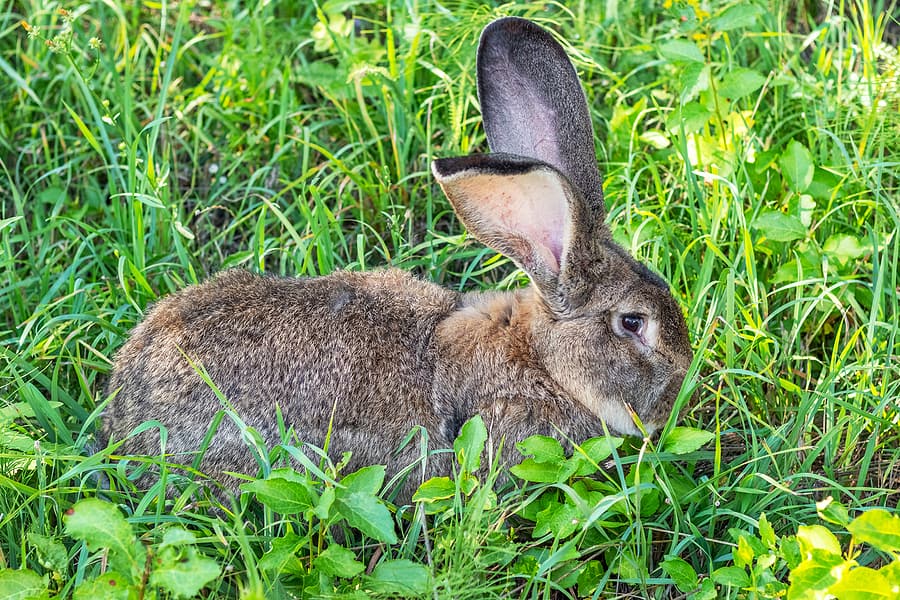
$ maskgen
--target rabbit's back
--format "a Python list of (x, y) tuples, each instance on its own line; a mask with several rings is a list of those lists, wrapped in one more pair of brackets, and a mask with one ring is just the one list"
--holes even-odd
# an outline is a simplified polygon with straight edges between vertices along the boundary
[[(413, 427), (420, 424), (429, 431), (435, 448), (450, 445), (440, 437), (440, 427), (430, 401), (435, 361), (432, 337), (436, 325), (457, 306), (458, 294), (394, 269), (363, 273), (341, 272), (318, 278), (276, 278), (237, 270), (224, 272), (203, 284), (187, 288), (155, 304), (117, 355), (108, 390), (118, 392), (103, 417), (105, 438), (122, 439), (141, 423), (152, 418), (161, 421), (168, 431), (167, 453), (176, 454), (172, 461), (190, 464), (192, 453), (200, 447), (208, 425), (223, 405), (196, 370), (200, 364), (243, 421), (258, 430), (269, 445), (279, 442), (275, 406), (280, 406), (286, 424), (294, 429), (302, 442), (323, 446), (331, 421), (330, 454), (338, 458), (343, 450), (353, 450), (352, 465), (391, 464), (390, 454)], [(226, 417), (205, 456), (202, 468), (219, 477), (224, 470), (254, 474), (257, 467), (234, 425)], [(159, 438), (151, 431), (129, 440), (123, 451), (144, 454), (159, 453)], [(397, 458), (396, 466), (410, 461), (416, 452), (410, 447), (409, 456)]]

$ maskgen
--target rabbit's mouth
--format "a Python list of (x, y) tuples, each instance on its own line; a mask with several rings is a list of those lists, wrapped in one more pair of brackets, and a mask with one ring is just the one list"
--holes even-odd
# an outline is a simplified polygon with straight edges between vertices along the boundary
[[(635, 418), (638, 414), (630, 404), (623, 400), (617, 400), (605, 398), (589, 404), (590, 409), (599, 419), (603, 421), (610, 434), (621, 436), (626, 435), (642, 437), (644, 434), (638, 426)], [(659, 428), (655, 422), (640, 422), (647, 435), (651, 435)]]
[(671, 410), (679, 394), (685, 376), (683, 372), (672, 374), (661, 383), (642, 385), (638, 382), (635, 388), (627, 389), (627, 385), (614, 389), (605, 389), (606, 393), (589, 384), (575, 390), (575, 395), (596, 417), (604, 422), (606, 427), (611, 434), (644, 437), (651, 437), (662, 428), (669, 418)]

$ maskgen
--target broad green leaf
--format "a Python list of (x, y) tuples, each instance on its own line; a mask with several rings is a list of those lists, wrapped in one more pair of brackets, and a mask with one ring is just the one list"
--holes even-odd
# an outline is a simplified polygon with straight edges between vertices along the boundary
[(354, 492), (343, 498), (339, 498), (335, 503), (339, 514), (345, 518), (350, 526), (354, 527), (366, 535), (378, 541), (393, 544), (397, 542), (393, 518), (387, 507), (374, 495), (363, 492)]
[(278, 477), (270, 477), (270, 478), (242, 484), (240, 488), (244, 491), (254, 493), (261, 503), (279, 514), (296, 514), (304, 512), (312, 506), (310, 495), (305, 485), (295, 481), (291, 481)]
[(681, 475), (674, 473), (667, 473), (669, 492), (667, 495), (667, 501), (682, 506), (686, 506), (693, 501), (702, 493), (700, 488), (696, 486), (695, 480), (688, 476)]
[(196, 596), (205, 585), (218, 577), (222, 569), (216, 561), (203, 555), (193, 546), (186, 546), (178, 549), (170, 547), (159, 554), (149, 579), (150, 585), (164, 589), (175, 598), (190, 598)]
[(795, 246), (793, 254), (797, 257), (789, 261), (780, 267), (776, 273), (775, 280), (779, 277), (784, 277), (783, 281), (797, 281), (805, 276), (814, 275), (821, 275), (823, 266), (823, 258), (816, 247), (812, 245), (808, 245), (803, 251)]
[(93, 498), (78, 501), (64, 516), (66, 534), (85, 543), (90, 551), (107, 548), (111, 569), (127, 577), (137, 578), (144, 570), (146, 551), (136, 538), (131, 526), (119, 510), (112, 504)]
[[(7, 449), (16, 450), (23, 453), (33, 452), (35, 445), (35, 439), (27, 435), (22, 434), (11, 428), (0, 429), (0, 447)], [(43, 440), (41, 443), (42, 448), (46, 450)]]
[(324, 489), (315, 502), (315, 506), (313, 510), (315, 516), (324, 521), (330, 517), (331, 513), (330, 509), (336, 498), (336, 492), (334, 487), (329, 486)]
[(517, 477), (526, 481), (541, 483), (560, 483), (568, 480), (579, 466), (573, 461), (566, 461), (555, 463), (537, 463), (533, 458), (527, 458), (519, 464), (510, 468), (510, 472)]
[(457, 459), (464, 473), (473, 473), (481, 467), (481, 458), (487, 438), (487, 432), (481, 415), (475, 415), (464, 424), (453, 445)]
[(736, 588), (743, 588), (750, 585), (750, 578), (745, 569), (737, 566), (726, 566), (716, 569), (712, 574), (712, 580), (719, 585), (730, 586)]
[(797, 215), (803, 225), (808, 228), (811, 226), (813, 213), (816, 207), (816, 202), (813, 196), (806, 193), (803, 194), (797, 194), (792, 196), (789, 201), (789, 213)]
[(402, 597), (421, 596), (427, 593), (430, 586), (430, 578), (428, 570), (422, 565), (405, 559), (382, 561), (375, 567), (369, 580), (372, 587), (377, 591), (387, 594), (395, 594)]
[[(555, 583), (564, 589), (571, 588), (577, 584), (578, 578), (580, 573), (581, 567), (580, 563), (573, 559), (561, 561), (554, 565), (552, 569), (554, 573), (559, 573), (560, 577), (554, 579)], [(581, 556), (575, 551), (575, 558)]]
[(535, 539), (551, 533), (558, 539), (564, 539), (569, 537), (578, 529), (582, 522), (582, 515), (575, 506), (566, 503), (558, 504), (553, 503), (539, 513), (532, 534)]
[(36, 549), (38, 561), (44, 568), (60, 573), (67, 572), (69, 560), (65, 546), (59, 540), (30, 531), (27, 535), (28, 542)]
[(196, 538), (193, 533), (179, 526), (174, 526), (166, 529), (164, 533), (162, 541), (160, 545), (160, 549), (171, 547), (193, 544), (196, 542)]
[(691, 41), (680, 39), (675, 39), (659, 45), (658, 50), (661, 56), (669, 61), (678, 62), (690, 62), (705, 63), (705, 58), (701, 50)]
[(304, 570), (301, 560), (297, 555), (298, 550), (306, 546), (309, 538), (290, 533), (282, 537), (273, 539), (270, 549), (263, 555), (258, 564), (260, 569), (278, 574), (284, 572), (299, 573)]
[(575, 475), (584, 476), (594, 473), (604, 460), (608, 458), (616, 448), (620, 447), (625, 439), (611, 436), (605, 437), (597, 437), (586, 440), (579, 446), (574, 449), (572, 458), (569, 460), (576, 465)]
[(373, 495), (377, 495), (383, 484), (385, 476), (385, 467), (382, 465), (375, 465), (362, 468), (343, 477), (340, 483), (345, 487), (337, 490), (337, 496), (340, 497), (347, 493), (360, 492), (366, 492)]
[(769, 522), (765, 514), (764, 513), (760, 515), (758, 523), (759, 536), (763, 545), (770, 549), (775, 549), (777, 542), (777, 537), (772, 526)]
[(820, 525), (802, 525), (798, 527), (796, 536), (805, 559), (809, 558), (814, 550), (840, 556), (842, 552), (839, 542), (832, 532)]
[(834, 574), (839, 574), (846, 564), (840, 556), (823, 552), (818, 552), (810, 560), (806, 560), (790, 572), (789, 576), (790, 584), (787, 595), (788, 600), (800, 600), (826, 598), (820, 593), (825, 591), (837, 580)]
[(637, 119), (646, 108), (647, 104), (646, 98), (642, 97), (631, 105), (624, 103), (616, 103), (609, 119), (609, 126), (610, 132), (620, 137), (630, 138), (634, 126)]
[(28, 569), (0, 569), (0, 598), (12, 600), (33, 600), (49, 598), (48, 585), (48, 579), (46, 575), (40, 576)]
[(466, 496), (470, 496), (478, 486), (479, 482), (476, 477), (468, 473), (460, 473), (457, 480), (461, 492)]
[(605, 568), (602, 567), (599, 560), (590, 560), (585, 564), (578, 577), (577, 583), (578, 587), (577, 591), (579, 597), (589, 597), (593, 595), (602, 579), (605, 574)]
[(615, 449), (619, 448), (624, 443), (624, 438), (612, 436), (604, 436), (600, 437), (594, 437), (584, 441), (580, 446), (580, 450), (587, 454), (594, 462), (599, 463), (609, 457)]
[(538, 463), (556, 463), (565, 460), (565, 453), (559, 441), (551, 437), (540, 435), (535, 435), (527, 438), (516, 444), (517, 449), (525, 456), (532, 456), (534, 461)]
[(689, 598), (692, 600), (714, 600), (718, 597), (714, 581), (708, 578), (701, 581), (700, 590)]
[[(857, 567), (845, 572), (839, 580), (828, 588), (828, 592), (841, 600), (880, 600), (897, 599), (900, 595), (900, 589), (891, 589), (893, 584), (881, 572), (865, 567)], [(900, 581), (892, 582), (895, 587), (900, 588)]]
[(861, 258), (871, 249), (863, 244), (856, 236), (845, 234), (833, 234), (825, 242), (823, 246), (823, 252), (829, 256), (836, 259), (842, 264), (846, 264), (850, 260)]
[(528, 549), (523, 552), (514, 563), (512, 569), (517, 576), (531, 578), (537, 575), (540, 568), (540, 561), (546, 558), (546, 552), (541, 553), (535, 549)]
[(756, 554), (753, 549), (748, 540), (748, 536), (744, 535), (738, 538), (737, 548), (733, 550), (733, 557), (735, 565), (739, 568), (743, 568), (752, 566), (753, 560)]
[(803, 557), (801, 552), (799, 543), (795, 536), (787, 536), (780, 539), (779, 548), (781, 554), (784, 558), (789, 569), (795, 569), (802, 561)]
[(299, 84), (314, 88), (322, 88), (338, 99), (344, 99), (350, 96), (352, 88), (346, 84), (348, 72), (344, 65), (337, 65), (321, 61), (312, 61), (297, 71), (295, 77)]
[(694, 591), (699, 585), (699, 580), (695, 569), (685, 560), (677, 556), (667, 555), (660, 565), (660, 566), (672, 579), (679, 590), (684, 593), (688, 593)]
[(751, 27), (757, 23), (759, 15), (764, 12), (762, 8), (756, 5), (748, 3), (740, 3), (730, 7), (721, 14), (711, 20), (710, 25), (713, 31), (720, 32), (725, 32), (740, 28)]
[(752, 227), (763, 233), (766, 238), (778, 242), (787, 242), (805, 238), (807, 234), (807, 229), (797, 217), (791, 215), (787, 215), (779, 211), (767, 210), (761, 213), (752, 223)]
[(728, 532), (736, 542), (739, 542), (741, 538), (744, 538), (746, 543), (750, 546), (753, 556), (756, 557), (764, 554), (767, 552), (767, 548), (758, 537), (743, 529), (735, 528), (729, 528)]
[(817, 512), (820, 518), (827, 522), (841, 526), (846, 528), (851, 520), (847, 509), (844, 505), (829, 496), (823, 500), (816, 503)]
[(893, 553), (900, 553), (900, 516), (893, 514), (883, 509), (873, 509), (863, 513), (852, 521), (847, 527), (848, 531), (852, 534), (856, 542), (867, 543), (880, 550)]
[(744, 97), (758, 90), (764, 83), (766, 78), (755, 70), (741, 67), (734, 69), (723, 76), (717, 91), (720, 95), (733, 100)]
[(649, 577), (646, 565), (646, 559), (642, 558), (636, 558), (632, 552), (626, 551), (618, 554), (613, 568), (618, 575), (624, 579), (633, 579), (631, 580), (645, 579)]
[(676, 427), (669, 432), (664, 441), (662, 451), (672, 453), (677, 455), (681, 455), (696, 451), (715, 438), (716, 433), (689, 427)]
[(288, 467), (283, 467), (281, 468), (273, 469), (270, 473), (267, 479), (282, 479), (293, 482), (308, 485), (308, 476), (304, 473), (299, 472), (292, 468)]
[(824, 203), (826, 203), (833, 199), (839, 199), (847, 196), (842, 187), (846, 181), (836, 174), (821, 167), (817, 167), (812, 182), (806, 192)]
[[(66, 191), (64, 188), (56, 186), (50, 186), (39, 193), (37, 197), (40, 203), (54, 205), (58, 203), (67, 201), (67, 196)], [(0, 229), (2, 229), (2, 221), (0, 221)]]
[(448, 477), (434, 477), (421, 484), (411, 499), (415, 502), (419, 501), (430, 502), (452, 498), (455, 495), (456, 487), (452, 480)]
[(779, 166), (791, 190), (797, 193), (805, 192), (812, 182), (815, 169), (811, 154), (803, 144), (792, 139), (779, 159)]
[(674, 133), (681, 133), (682, 126), (685, 133), (694, 133), (706, 125), (713, 113), (707, 109), (702, 105), (696, 102), (690, 102), (682, 106), (677, 110), (673, 112), (666, 122), (666, 126), (668, 130)]
[(879, 571), (894, 587), (900, 588), (900, 560), (896, 559), (880, 568)]
[(757, 571), (768, 569), (772, 567), (778, 560), (780, 558), (775, 554), (773, 553), (764, 554), (756, 557), (756, 566)]
[[(803, 265), (796, 260), (792, 259), (780, 265), (771, 279), (770, 282), (775, 284), (787, 282), (795, 282), (803, 279)], [(782, 385), (783, 390), (793, 386), (800, 390), (799, 386), (779, 377), (779, 384), (783, 381), (787, 383), (787, 386)], [(800, 268), (798, 270), (798, 264)]]
[(354, 553), (348, 549), (336, 544), (332, 544), (314, 559), (313, 563), (315, 567), (323, 572), (327, 575), (335, 577), (350, 578), (354, 577), (365, 570), (365, 565), (361, 562), (357, 561)]
[(75, 590), (72, 600), (132, 600), (139, 597), (138, 590), (135, 585), (130, 585), (121, 574), (113, 572), (107, 572), (81, 583)]
[(679, 87), (681, 90), (680, 103), (683, 105), (690, 102), (702, 92), (709, 89), (710, 79), (710, 68), (708, 64), (690, 63), (684, 68), (679, 77)]
[(34, 409), (26, 402), (15, 402), (5, 406), (0, 406), (0, 425), (5, 425), (17, 419), (27, 418), (31, 418), (35, 417)]

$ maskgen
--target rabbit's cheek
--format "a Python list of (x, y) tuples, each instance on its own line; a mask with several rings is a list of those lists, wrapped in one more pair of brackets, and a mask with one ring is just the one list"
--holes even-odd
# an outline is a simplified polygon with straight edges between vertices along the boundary
[(671, 377), (664, 389), (660, 393), (657, 401), (648, 407), (648, 420), (652, 421), (658, 427), (663, 425), (670, 415), (672, 407), (680, 391), (684, 378), (684, 373)]

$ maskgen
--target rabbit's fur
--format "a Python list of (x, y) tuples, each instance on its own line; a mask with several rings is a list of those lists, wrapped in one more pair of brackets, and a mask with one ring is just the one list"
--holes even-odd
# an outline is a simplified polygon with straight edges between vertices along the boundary
[[(613, 433), (639, 433), (631, 409), (650, 433), (666, 421), (693, 357), (683, 316), (666, 283), (614, 243), (604, 222), (604, 207), (586, 101), (575, 71), (559, 44), (543, 29), (520, 18), (504, 18), (490, 24), (483, 32), (478, 53), (478, 83), (488, 141), (494, 154), (435, 160), (432, 171), (464, 224), (475, 238), (512, 259), (530, 276), (532, 286), (509, 292), (457, 293), (394, 269), (365, 273), (341, 272), (318, 278), (280, 278), (230, 270), (158, 302), (117, 355), (108, 389), (115, 394), (104, 415), (103, 437), (120, 441), (145, 420), (157, 419), (168, 428), (167, 453), (194, 453), (222, 404), (195, 369), (200, 363), (238, 415), (270, 444), (279, 443), (276, 405), (301, 442), (322, 446), (331, 428), (329, 453), (353, 452), (349, 468), (384, 463), (392, 474), (417, 458), (419, 446), (413, 442), (398, 457), (394, 450), (416, 425), (426, 428), (431, 449), (450, 447), (462, 424), (474, 414), (484, 417), (493, 451), (503, 442), (503, 462), (513, 456), (515, 442), (537, 433), (578, 441), (604, 433), (603, 420)], [(217, 478), (227, 471), (256, 473), (256, 464), (234, 424), (225, 418), (200, 467)], [(158, 454), (159, 436), (144, 432), (127, 441), (125, 452)], [(450, 473), (452, 454), (432, 455), (426, 475)], [(418, 481), (409, 481), (403, 496), (408, 498)]]

